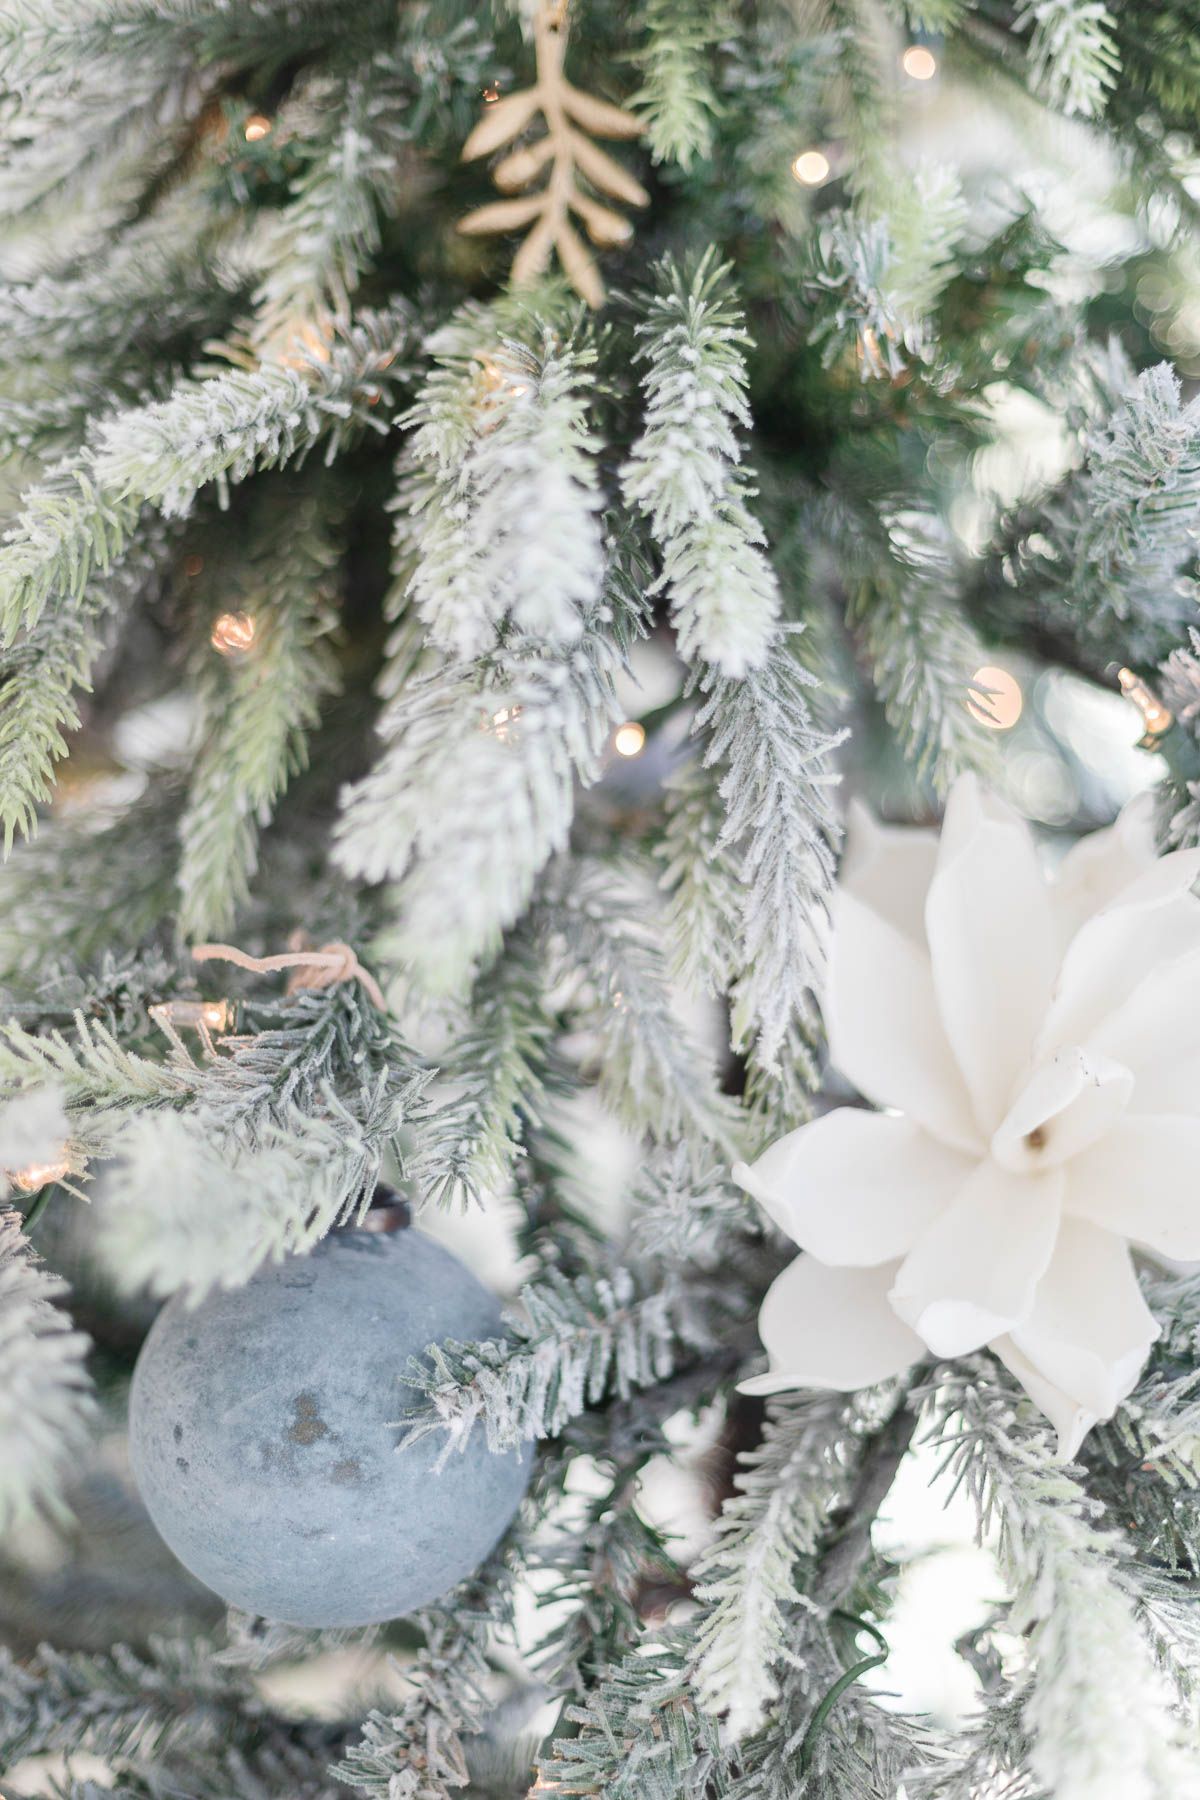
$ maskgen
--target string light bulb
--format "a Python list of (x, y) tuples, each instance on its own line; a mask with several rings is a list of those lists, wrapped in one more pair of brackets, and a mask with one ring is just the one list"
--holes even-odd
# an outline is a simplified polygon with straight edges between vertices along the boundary
[(273, 342), (279, 346), (275, 354), (279, 364), (302, 372), (314, 362), (324, 365), (331, 362), (332, 324), (327, 318), (312, 319), (293, 316), (284, 322), (273, 336)]
[(618, 755), (627, 758), (633, 758), (640, 754), (646, 742), (646, 732), (642, 725), (635, 721), (627, 721), (617, 728), (614, 737), (614, 747)]
[(485, 713), (480, 720), (481, 729), (493, 735), (502, 743), (514, 742), (517, 732), (517, 725), (523, 710), (520, 704), (509, 707), (502, 707), (492, 714)]
[(72, 1171), (70, 1161), (65, 1154), (50, 1162), (28, 1165), (20, 1169), (5, 1172), (13, 1187), (25, 1194), (34, 1193), (53, 1182), (61, 1180)]
[(210, 641), (219, 654), (230, 656), (244, 653), (252, 647), (256, 636), (256, 623), (252, 616), (244, 612), (231, 612), (220, 615), (213, 625)]
[(814, 187), (822, 184), (828, 177), (831, 171), (831, 166), (827, 157), (819, 149), (808, 149), (795, 157), (791, 165), (791, 170), (794, 177), (801, 184)]
[(977, 722), (992, 730), (1009, 730), (1018, 722), (1023, 710), (1023, 696), (1020, 684), (1009, 671), (997, 666), (984, 666), (976, 670), (969, 685), (966, 702), (967, 710)]
[(247, 142), (252, 143), (258, 142), (266, 138), (272, 130), (272, 122), (262, 114), (254, 114), (247, 119), (244, 126), (244, 137)]
[(489, 433), (500, 421), (509, 402), (520, 399), (529, 393), (531, 384), (518, 378), (488, 353), (479, 353), (475, 359), (478, 365), (477, 385), (481, 418), (481, 430)]
[(234, 1022), (234, 1003), (227, 999), (211, 1000), (175, 1000), (151, 1004), (147, 1010), (152, 1020), (180, 1055), (189, 1062), (193, 1061), (181, 1033), (181, 1027), (195, 1030), (207, 1055), (214, 1059), (217, 1053), (212, 1034), (228, 1032)]
[(1136, 705), (1142, 717), (1143, 735), (1139, 741), (1139, 748), (1156, 749), (1158, 741), (1174, 724), (1174, 716), (1153, 691), (1135, 672), (1122, 666), (1117, 672), (1117, 680), (1123, 694)]
[(924, 83), (934, 78), (938, 70), (937, 60), (932, 51), (925, 45), (913, 44), (906, 48), (901, 59), (901, 65), (904, 72), (910, 79)]

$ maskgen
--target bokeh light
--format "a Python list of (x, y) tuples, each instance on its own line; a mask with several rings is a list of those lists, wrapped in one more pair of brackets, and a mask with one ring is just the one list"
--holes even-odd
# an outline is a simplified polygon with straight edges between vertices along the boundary
[(250, 650), (257, 634), (255, 620), (246, 612), (231, 612), (220, 615), (214, 624), (211, 635), (212, 646), (222, 655), (234, 655)]
[(973, 718), (988, 728), (996, 730), (1009, 730), (1016, 724), (1023, 710), (1023, 696), (1020, 684), (1010, 672), (998, 666), (987, 665), (977, 669), (969, 684), (966, 705)]
[(791, 165), (793, 175), (797, 181), (805, 185), (818, 186), (828, 178), (831, 168), (828, 158), (819, 150), (809, 149), (796, 156)]
[(905, 74), (914, 80), (922, 82), (930, 80), (937, 74), (938, 66), (936, 57), (925, 45), (910, 45), (903, 53), (901, 64)]

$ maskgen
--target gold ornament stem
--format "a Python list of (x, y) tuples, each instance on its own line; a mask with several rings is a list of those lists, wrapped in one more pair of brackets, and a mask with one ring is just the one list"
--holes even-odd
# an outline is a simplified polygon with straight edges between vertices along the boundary
[[(536, 68), (548, 138), (553, 147), (551, 168), (540, 226), (531, 233), (513, 265), (513, 285), (524, 285), (541, 273), (548, 261), (550, 249), (564, 225), (569, 225), (569, 198), (576, 171), (570, 141), (570, 129), (562, 104), (561, 91), (569, 30), (566, 4), (539, 6), (534, 23)], [(544, 234), (544, 251), (540, 242), (536, 256), (542, 267), (531, 267), (526, 274), (518, 273), (518, 266), (539, 233)], [(601, 288), (600, 301), (585, 293), (591, 305), (598, 305), (604, 296)]]

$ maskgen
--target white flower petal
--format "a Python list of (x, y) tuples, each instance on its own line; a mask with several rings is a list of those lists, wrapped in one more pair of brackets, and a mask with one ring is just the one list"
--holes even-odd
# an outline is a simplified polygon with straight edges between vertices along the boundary
[(1051, 900), (1064, 948), (1087, 919), (1108, 905), (1156, 860), (1152, 796), (1143, 793), (1127, 804), (1111, 827), (1089, 833), (1077, 841), (1060, 862), (1051, 886)]
[(1155, 968), (1200, 948), (1200, 901), (1190, 891), (1200, 872), (1199, 850), (1173, 853), (1156, 861), (1108, 906), (1084, 924), (1066, 951), (1052, 1002), (1038, 1041), (1038, 1059), (1065, 1044), (1093, 1042), (1102, 1020), (1124, 1005)]
[(938, 833), (908, 826), (898, 827), (881, 823), (856, 799), (849, 808), (846, 849), (839, 873), (839, 884), (913, 943), (925, 946), (924, 908), (929, 885), (937, 863)]
[(1064, 1462), (1073, 1460), (1088, 1432), (1097, 1421), (1096, 1416), (1080, 1406), (1071, 1396), (1041, 1375), (1029, 1360), (1017, 1347), (1011, 1338), (1006, 1336), (995, 1340), (989, 1347), (1018, 1380), (1055, 1429), (1058, 1439), (1058, 1460)]
[(938, 1356), (957, 1356), (978, 1348), (1025, 1319), (1033, 1304), (1035, 1290), (1050, 1261), (1059, 1227), (1064, 1178), (1060, 1169), (1040, 1174), (1014, 1175), (987, 1161), (973, 1173), (950, 1208), (943, 1213), (900, 1266), (890, 1297), (896, 1311)]
[(990, 1136), (1005, 1114), (1015, 1086), (1030, 1064), (1030, 1055), (1052, 991), (1058, 964), (1058, 948), (1048, 891), (1031, 834), (1019, 815), (982, 789), (974, 777), (965, 775), (955, 784), (947, 804), (937, 868), (926, 904), (927, 931), (938, 1003), (945, 1030), (968, 1089), (978, 1125)]
[(1200, 1114), (1200, 948), (1184, 956), (1166, 961), (1151, 971), (1122, 1004), (1102, 1019), (1089, 1038), (1089, 1045), (1128, 1066), (1135, 1076), (1135, 1106), (1139, 1112)]
[(1144, 1115), (1127, 1113), (1095, 1146), (1072, 1161), (1067, 1171), (1066, 1212), (1174, 1259), (1200, 1258), (1200, 1118)]
[(844, 1107), (794, 1131), (772, 1145), (752, 1166), (735, 1165), (733, 1177), (761, 1202), (776, 1224), (800, 1246), (827, 1264), (872, 1266), (901, 1258), (952, 1199), (973, 1167), (971, 1160), (941, 1144), (906, 1119)]
[(833, 929), (824, 1010), (832, 1061), (863, 1095), (878, 1105), (896, 1107), (943, 1142), (968, 1151), (982, 1148), (964, 1084), (957, 1069), (938, 1014), (928, 953), (840, 885), (832, 903)]
[(1081, 1408), (1102, 1420), (1110, 1417), (1135, 1384), (1159, 1331), (1138, 1286), (1128, 1246), (1118, 1237), (1080, 1218), (1064, 1218), (1055, 1252), (1039, 1285), (1031, 1314), (1011, 1333), (1014, 1344), (1043, 1378), (1074, 1398)]
[(1031, 1076), (992, 1139), (991, 1154), (1003, 1168), (1022, 1173), (1056, 1166), (1082, 1151), (1110, 1129), (1127, 1106), (1134, 1089), (1133, 1074), (1121, 1064), (1095, 1052), (1076, 1047), (1060, 1052)]
[(787, 1267), (769, 1288), (760, 1312), (759, 1331), (771, 1362), (771, 1373), (742, 1382), (740, 1391), (759, 1394), (812, 1386), (848, 1391), (878, 1383), (904, 1371), (924, 1354), (923, 1342), (896, 1317), (886, 1300), (895, 1265), (874, 1269), (833, 1269), (804, 1254)]

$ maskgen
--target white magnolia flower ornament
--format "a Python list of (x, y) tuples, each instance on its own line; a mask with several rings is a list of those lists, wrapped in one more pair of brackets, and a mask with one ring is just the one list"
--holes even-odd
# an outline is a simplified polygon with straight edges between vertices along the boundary
[(1191, 891), (1200, 871), (1200, 851), (1154, 857), (1148, 814), (1137, 802), (1111, 828), (1080, 841), (1048, 882), (1026, 823), (968, 775), (951, 792), (941, 833), (881, 827), (857, 815), (835, 898), (826, 1015), (832, 1061), (881, 1112), (840, 1108), (787, 1136), (734, 1174), (804, 1252), (770, 1287), (759, 1318), (771, 1372), (743, 1385), (760, 1394), (805, 1385), (849, 1390), (894, 1376), (927, 1352), (951, 1358), (989, 1345), (1057, 1427), (1062, 1455), (1073, 1456), (1093, 1422), (1110, 1416), (1135, 1383), (1158, 1331), (1135, 1280), (1131, 1245), (1171, 1258), (1200, 1258), (1200, 901)]

